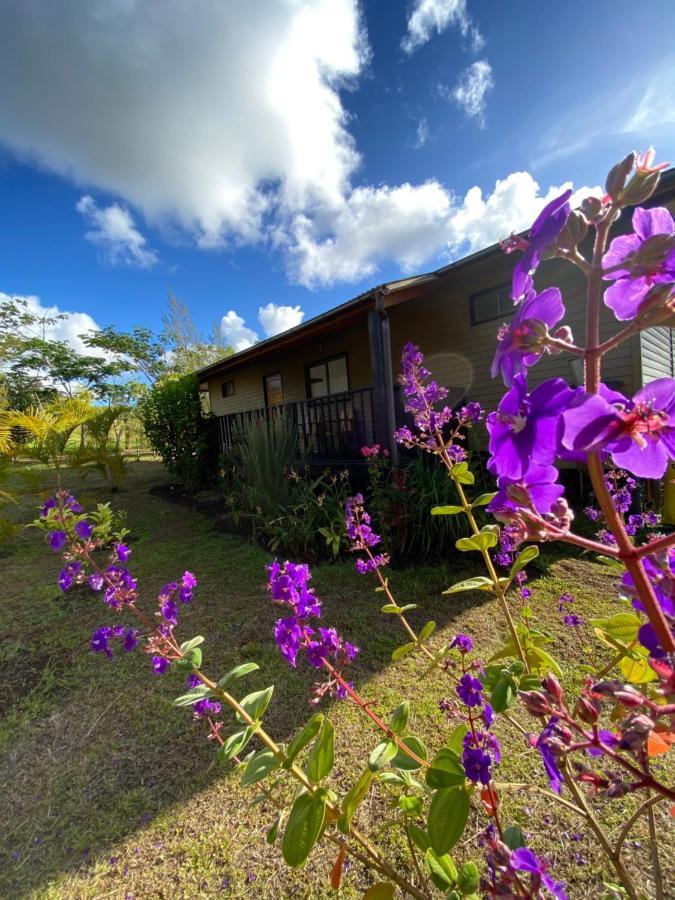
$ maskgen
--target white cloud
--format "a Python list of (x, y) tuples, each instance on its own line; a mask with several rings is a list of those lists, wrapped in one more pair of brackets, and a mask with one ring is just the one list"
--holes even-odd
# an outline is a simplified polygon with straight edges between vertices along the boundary
[[(542, 193), (538, 184), (528, 172), (516, 172), (497, 182), (492, 192), (485, 197), (480, 187), (474, 186), (460, 199), (434, 179), (419, 185), (405, 184), (399, 187), (357, 188), (346, 201), (327, 233), (317, 232), (314, 222), (306, 217), (296, 217), (290, 244), (292, 278), (308, 287), (354, 281), (374, 275), (383, 260), (394, 260), (403, 271), (411, 272), (440, 257), (450, 260), (491, 245), (512, 232), (525, 229), (532, 223), (545, 203), (564, 190), (569, 184), (553, 187)], [(571, 199), (575, 205), (591, 193), (602, 196), (601, 187), (579, 189)]]
[(494, 87), (494, 82), (492, 76), (492, 68), (487, 60), (479, 60), (472, 64), (460, 74), (457, 83), (450, 93), (450, 97), (462, 108), (469, 117), (476, 117), (481, 127), (484, 127), (485, 115), (485, 96), (488, 90)]
[(264, 233), (265, 217), (284, 211), (339, 204), (359, 160), (338, 92), (359, 74), (368, 55), (356, 0), (257, 0), (254, 15), (249, 4), (234, 0), (195, 4), (177, 0), (141, 4), (132, 0), (73, 0), (65, 4), (37, 1), (5, 5), (2, 14), (3, 33), (8, 36), (0, 56), (0, 142), (20, 157), (81, 183), (112, 192), (142, 212), (149, 223), (189, 230), (203, 246), (217, 246), (229, 240), (254, 242)]
[(480, 50), (484, 45), (484, 40), (478, 28), (473, 24), (467, 9), (466, 0), (416, 0), (408, 18), (408, 31), (401, 43), (401, 47), (406, 53), (410, 54), (429, 41), (435, 31), (438, 35), (452, 25), (458, 26), (463, 36), (469, 38), (474, 51)]
[(90, 195), (83, 195), (76, 205), (76, 209), (83, 217), (91, 229), (84, 234), (86, 239), (102, 249), (107, 260), (114, 265), (126, 265), (141, 268), (150, 268), (157, 262), (157, 254), (146, 246), (146, 238), (136, 229), (130, 212), (115, 203), (103, 208), (99, 207)]
[(675, 124), (675, 67), (660, 71), (648, 84), (633, 111), (620, 130), (624, 133), (640, 133), (643, 138), (645, 130), (654, 131)]
[(412, 149), (421, 149), (426, 145), (429, 139), (430, 133), (427, 119), (423, 117), (419, 121), (417, 126), (415, 138), (412, 144)]
[(35, 327), (25, 331), (24, 336), (29, 337), (38, 337), (45, 340), (65, 341), (78, 353), (86, 355), (105, 355), (103, 351), (86, 346), (79, 335), (92, 331), (97, 331), (101, 328), (89, 314), (82, 312), (61, 311), (58, 306), (44, 306), (38, 296), (9, 294), (0, 291), (0, 304), (10, 300), (25, 301), (27, 311), (41, 319), (54, 319), (53, 323)]
[(233, 310), (229, 310), (221, 319), (220, 330), (225, 341), (237, 352), (246, 349), (259, 341), (259, 335), (254, 331), (246, 326), (244, 318), (239, 315)]
[(266, 335), (270, 337), (281, 333), (300, 324), (304, 317), (304, 311), (299, 306), (278, 305), (270, 301), (268, 304), (258, 309), (258, 319)]

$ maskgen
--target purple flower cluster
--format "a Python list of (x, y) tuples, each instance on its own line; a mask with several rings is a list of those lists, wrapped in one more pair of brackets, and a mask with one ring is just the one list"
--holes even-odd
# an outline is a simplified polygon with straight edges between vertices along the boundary
[(568, 900), (564, 883), (555, 881), (551, 876), (549, 862), (537, 856), (529, 847), (522, 847), (512, 850), (497, 837), (495, 826), (491, 823), (485, 831), (479, 842), (486, 846), (487, 873), (484, 879), (482, 895), (493, 897), (516, 898), (543, 898), (542, 889), (555, 900)]
[(71, 561), (66, 564), (59, 574), (57, 581), (59, 588), (64, 592), (68, 591), (75, 583), (81, 583), (83, 576), (82, 567), (82, 563), (78, 561)]
[(385, 553), (372, 554), (370, 550), (381, 542), (381, 538), (371, 529), (371, 518), (364, 508), (364, 499), (362, 494), (358, 493), (352, 497), (347, 498), (345, 505), (345, 522), (347, 535), (351, 543), (351, 552), (366, 551), (367, 559), (357, 558), (355, 564), (358, 573), (363, 575), (374, 572), (379, 568), (387, 566), (391, 558)]
[(138, 630), (133, 628), (126, 628), (122, 625), (115, 626), (103, 626), (98, 628), (93, 632), (90, 644), (91, 650), (96, 653), (102, 653), (112, 660), (112, 652), (109, 642), (114, 639), (121, 640), (124, 651), (129, 652), (133, 651), (138, 642)]
[[(358, 648), (340, 636), (335, 628), (313, 627), (308, 623), (311, 618), (319, 618), (321, 614), (321, 604), (308, 584), (311, 579), (311, 574), (307, 565), (287, 562), (282, 566), (276, 561), (267, 567), (269, 575), (269, 586), (273, 602), (287, 606), (292, 614), (277, 620), (274, 630), (275, 641), (281, 653), (291, 666), (296, 667), (298, 654), (304, 649), (309, 664), (318, 669), (330, 666), (341, 677), (341, 672), (356, 656)], [(336, 696), (341, 699), (346, 695), (343, 685), (337, 683), (335, 687)]]
[(158, 596), (159, 613), (167, 627), (171, 628), (177, 625), (179, 608), (176, 602), (176, 598), (183, 604), (189, 604), (193, 598), (193, 591), (197, 584), (197, 580), (193, 574), (186, 571), (183, 576), (180, 583), (172, 582), (165, 584), (161, 589)]
[(222, 708), (219, 702), (210, 700), (209, 698), (205, 697), (194, 704), (192, 708), (193, 710), (193, 717), (197, 719), (216, 716), (220, 714)]
[[(644, 557), (643, 562), (645, 570), (654, 590), (656, 598), (671, 628), (675, 628), (675, 547), (657, 554), (652, 554)], [(665, 657), (664, 651), (660, 644), (655, 630), (651, 624), (647, 623), (639, 628), (638, 639), (654, 658), (661, 659)], [(622, 588), (627, 596), (631, 598), (633, 607), (644, 614), (645, 608), (636, 591), (632, 577), (627, 571), (622, 577)]]
[[(132, 605), (137, 600), (137, 582), (126, 567), (113, 563), (104, 572), (103, 582), (106, 586), (103, 596), (104, 602), (114, 610), (119, 610), (126, 606)], [(90, 577), (90, 585), (96, 590), (101, 590), (95, 586), (100, 582), (96, 577), (93, 584)]]

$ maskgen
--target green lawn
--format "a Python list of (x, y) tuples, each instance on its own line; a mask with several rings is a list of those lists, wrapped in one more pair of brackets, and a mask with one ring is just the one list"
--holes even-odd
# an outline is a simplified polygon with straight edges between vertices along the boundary
[[(0, 786), (0, 820), (4, 823), (0, 849), (0, 896), (49, 898), (328, 897), (333, 847), (318, 847), (303, 871), (289, 871), (281, 860), (279, 847), (266, 845), (265, 834), (275, 815), (269, 807), (249, 805), (256, 789), (242, 789), (229, 769), (213, 766), (214, 753), (199, 724), (170, 703), (185, 684), (177, 674), (161, 679), (150, 673), (148, 658), (139, 652), (110, 662), (87, 649), (91, 630), (114, 619), (93, 594), (80, 589), (63, 597), (55, 585), (59, 562), (30, 528), (0, 558), (4, 591), (0, 608)], [(205, 634), (204, 671), (218, 676), (238, 662), (255, 659), (262, 669), (248, 679), (248, 691), (275, 682), (276, 692), (265, 725), (279, 741), (288, 741), (313, 711), (306, 701), (313, 672), (287, 667), (270, 638), (277, 614), (264, 593), (266, 554), (245, 541), (219, 531), (211, 518), (150, 492), (167, 478), (157, 462), (132, 463), (130, 480), (112, 502), (127, 512), (134, 573), (152, 606), (158, 587), (190, 568), (201, 580), (192, 605), (183, 611), (179, 635)], [(359, 691), (385, 713), (406, 696), (413, 701), (413, 728), (432, 746), (439, 747), (449, 726), (436, 705), (445, 692), (441, 675), (418, 679), (424, 666), (412, 656), (392, 665), (390, 652), (404, 639), (395, 620), (380, 613), (381, 595), (347, 563), (318, 565), (314, 570), (316, 590), (324, 602), (324, 618), (363, 649), (352, 672)], [(532, 847), (550, 856), (555, 874), (570, 881), (570, 897), (600, 897), (608, 870), (572, 814), (529, 789), (504, 799), (504, 816), (532, 835)], [(439, 642), (460, 630), (474, 634), (485, 654), (499, 645), (502, 628), (495, 602), (482, 595), (441, 596), (444, 587), (473, 573), (459, 568), (464, 558), (453, 566), (410, 567), (391, 574), (398, 601), (419, 603), (413, 621), (437, 620)], [(590, 652), (560, 622), (556, 598), (563, 589), (574, 593), (581, 616), (600, 615), (619, 609), (610, 577), (601, 566), (580, 558), (558, 558), (537, 578), (534, 601), (543, 621), (556, 640), (554, 651), (571, 675), (581, 660), (601, 651), (593, 638)], [(343, 703), (328, 709), (336, 728), (337, 760), (333, 778), (340, 790), (350, 786), (379, 737), (353, 706)], [(499, 780), (544, 784), (538, 758), (519, 737), (502, 735), (511, 752)], [(401, 855), (400, 837), (385, 828), (387, 809), (376, 799), (358, 810), (359, 825), (398, 862)], [(646, 831), (638, 827), (627, 844), (627, 858), (640, 879), (648, 860)], [(355, 863), (347, 871), (340, 896), (357, 898), (374, 879)], [(486, 821), (475, 813), (455, 854), (458, 861), (475, 853), (475, 837)], [(82, 487), (76, 474), (68, 482), (88, 504), (108, 497), (95, 477)], [(633, 805), (631, 799), (607, 805), (607, 818), (616, 831)], [(40, 500), (35, 493), (9, 514), (28, 522)], [(667, 804), (659, 804), (656, 817), (667, 835)], [(664, 838), (662, 860), (675, 856)]]

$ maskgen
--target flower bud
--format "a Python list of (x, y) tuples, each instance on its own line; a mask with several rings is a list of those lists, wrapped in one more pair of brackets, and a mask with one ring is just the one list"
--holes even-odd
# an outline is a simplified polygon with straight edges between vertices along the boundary
[[(553, 337), (557, 340), (567, 343), (573, 343), (573, 334), (571, 328), (568, 326), (561, 326), (553, 333)], [(549, 346), (549, 350), (552, 354), (557, 355), (561, 353), (562, 349), (555, 346)]]
[(539, 717), (543, 717), (548, 715), (552, 712), (548, 697), (540, 691), (519, 691), (519, 696), (525, 707), (530, 714)]
[(602, 220), (606, 210), (601, 200), (595, 197), (587, 197), (582, 201), (580, 208), (583, 215), (591, 224), (596, 224)]
[(621, 749), (626, 750), (635, 751), (640, 749), (646, 741), (650, 733), (655, 727), (654, 721), (648, 716), (644, 714), (631, 715), (623, 724), (622, 730), (622, 734), (619, 745)]
[(606, 793), (609, 798), (618, 798), (623, 796), (632, 791), (631, 783), (621, 780), (617, 780), (611, 782), (607, 788)]
[(635, 152), (631, 152), (622, 160), (613, 166), (608, 174), (605, 185), (606, 193), (611, 196), (612, 200), (616, 202), (620, 201), (622, 192), (635, 163), (636, 157)]
[(549, 673), (542, 681), (542, 685), (546, 692), (555, 700), (559, 703), (563, 701), (564, 695), (563, 689), (555, 675)]
[(646, 698), (629, 685), (626, 685), (624, 689), (615, 693), (614, 698), (616, 701), (626, 707), (635, 709), (640, 707), (646, 702)]
[(564, 227), (558, 236), (555, 243), (556, 248), (569, 253), (573, 252), (586, 235), (588, 230), (588, 224), (584, 215), (580, 212), (576, 210), (571, 212)]
[(584, 697), (579, 697), (575, 709), (576, 714), (581, 720), (590, 724), (595, 724), (599, 718), (600, 708), (599, 703)]
[(654, 234), (642, 243), (639, 249), (632, 257), (630, 261), (631, 274), (647, 275), (662, 267), (665, 261), (675, 249), (675, 236), (668, 234)]
[(622, 200), (622, 205), (633, 205), (641, 203), (648, 199), (654, 192), (659, 183), (660, 173), (656, 171), (642, 170), (638, 169), (630, 180), (623, 193)]

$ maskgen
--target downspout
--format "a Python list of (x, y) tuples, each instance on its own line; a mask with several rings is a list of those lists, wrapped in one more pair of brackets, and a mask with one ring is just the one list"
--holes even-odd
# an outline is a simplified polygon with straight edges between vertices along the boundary
[(398, 448), (393, 436), (397, 426), (396, 421), (394, 383), (392, 360), (390, 325), (390, 320), (384, 305), (384, 290), (380, 287), (375, 294), (375, 309), (379, 319), (381, 327), (385, 394), (386, 402), (386, 416), (388, 441), (387, 448), (390, 452), (390, 458), (394, 467), (398, 467)]

